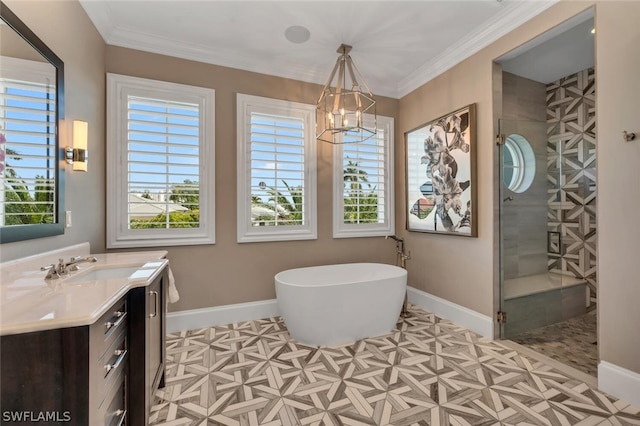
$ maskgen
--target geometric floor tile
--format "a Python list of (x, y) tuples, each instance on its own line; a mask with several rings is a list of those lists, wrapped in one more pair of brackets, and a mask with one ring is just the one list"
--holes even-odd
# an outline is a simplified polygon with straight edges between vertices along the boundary
[(283, 321), (279, 317), (182, 332), (168, 335), (165, 387), (158, 390), (151, 412), (151, 425), (477, 425), (640, 425), (640, 410), (594, 389), (538, 361), (533, 360), (495, 341), (491, 341), (411, 305), (408, 317), (400, 319), (395, 330), (384, 335), (335, 346), (316, 347), (300, 344), (290, 337)]

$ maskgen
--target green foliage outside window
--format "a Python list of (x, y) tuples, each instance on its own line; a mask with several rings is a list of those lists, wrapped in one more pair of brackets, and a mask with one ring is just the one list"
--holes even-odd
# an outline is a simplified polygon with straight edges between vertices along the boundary
[(378, 209), (378, 194), (375, 186), (372, 186), (369, 182), (366, 171), (360, 169), (358, 163), (350, 160), (349, 160), (343, 172), (343, 177), (345, 184), (346, 195), (344, 197), (344, 223), (350, 224), (365, 223), (377, 223), (379, 214)]
[[(178, 204), (189, 210), (169, 212), (168, 221), (166, 213), (162, 213), (150, 219), (138, 219), (134, 218), (130, 219), (130, 229), (155, 229), (178, 228), (196, 228), (200, 227), (199, 197), (199, 185), (197, 181), (192, 181), (187, 179), (181, 184), (177, 184), (172, 187), (169, 199), (172, 203)], [(147, 199), (152, 199), (151, 195), (147, 189), (141, 196)]]
[(199, 185), (197, 181), (192, 181), (187, 179), (181, 184), (176, 185), (171, 189), (170, 201), (181, 205), (191, 210), (199, 210)]
[[(367, 173), (359, 168), (358, 163), (349, 160), (343, 172), (346, 194), (344, 198), (344, 223), (377, 223), (379, 216), (378, 195), (377, 188), (369, 183)], [(262, 209), (265, 213), (257, 215), (251, 220), (254, 225), (268, 226), (297, 225), (302, 224), (303, 214), (302, 208), (303, 204), (302, 186), (292, 186), (283, 180), (286, 191), (278, 191), (273, 188), (266, 188), (269, 195), (267, 203), (260, 198), (252, 195), (252, 208)]]
[(13, 183), (11, 184), (5, 183), (4, 216), (4, 226), (53, 223), (54, 215), (53, 188), (52, 190), (53, 180), (45, 178), (39, 175), (35, 176), (36, 184), (32, 195), (27, 184), (18, 177), (12, 169), (6, 168), (7, 175), (5, 178), (9, 177)]
[(171, 212), (169, 215), (169, 220), (167, 224), (167, 214), (160, 214), (151, 219), (131, 219), (130, 224), (130, 229), (154, 229), (177, 228), (195, 228), (199, 227), (199, 210), (192, 210), (184, 212)]
[(273, 188), (267, 188), (269, 198), (267, 202), (263, 202), (259, 197), (252, 197), (252, 207), (256, 207), (271, 211), (272, 212), (258, 215), (252, 219), (252, 223), (268, 226), (295, 225), (301, 225), (303, 220), (303, 190), (302, 186), (290, 186), (286, 181), (282, 181), (287, 192), (279, 191)]

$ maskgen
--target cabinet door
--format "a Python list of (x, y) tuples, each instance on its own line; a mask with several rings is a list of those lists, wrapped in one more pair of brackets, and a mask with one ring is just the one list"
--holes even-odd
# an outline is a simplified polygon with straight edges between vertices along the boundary
[[(45, 412), (54, 413), (61, 419), (59, 424), (80, 425), (88, 425), (90, 412), (89, 391), (89, 327), (81, 326), (12, 335), (0, 336), (0, 403), (2, 410), (1, 424), (14, 418), (18, 419), (34, 412)], [(27, 424), (21, 421), (17, 424)]]
[(165, 313), (166, 309), (164, 288), (167, 281), (166, 272), (163, 272), (154, 282), (147, 287), (141, 287), (132, 289), (129, 294), (129, 302), (131, 319), (130, 324), (130, 357), (129, 361), (130, 369), (129, 389), (128, 394), (129, 401), (128, 424), (132, 426), (144, 426), (148, 425), (149, 412), (154, 399), (154, 394), (158, 387), (163, 384), (165, 352)]
[(164, 284), (166, 280), (165, 274), (149, 286), (147, 294), (148, 316), (146, 323), (147, 371), (147, 387), (153, 393), (159, 387), (164, 371), (165, 314), (164, 310), (166, 309), (165, 298)]

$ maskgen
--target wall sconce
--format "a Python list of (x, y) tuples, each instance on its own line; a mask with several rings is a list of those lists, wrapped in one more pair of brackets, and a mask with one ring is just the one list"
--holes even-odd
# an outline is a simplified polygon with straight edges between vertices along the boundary
[(88, 155), (88, 123), (84, 121), (74, 120), (73, 123), (73, 146), (67, 146), (65, 150), (65, 157), (68, 164), (73, 164), (73, 171), (87, 171)]

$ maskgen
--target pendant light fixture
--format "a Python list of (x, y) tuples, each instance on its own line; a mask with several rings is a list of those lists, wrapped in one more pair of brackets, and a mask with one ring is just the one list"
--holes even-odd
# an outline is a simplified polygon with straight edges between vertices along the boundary
[[(376, 135), (376, 102), (364, 79), (353, 62), (349, 54), (353, 47), (343, 44), (338, 49), (339, 56), (317, 103), (318, 117), (318, 125), (317, 140), (338, 144), (351, 142), (355, 143), (364, 141)], [(367, 127), (364, 126), (365, 114), (369, 116), (367, 120)]]

